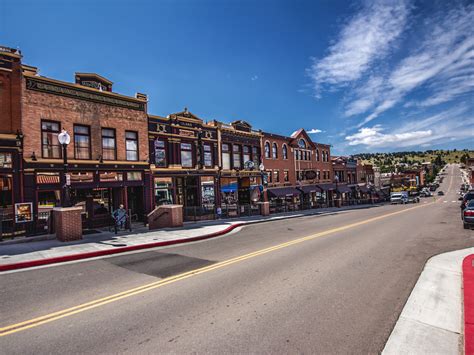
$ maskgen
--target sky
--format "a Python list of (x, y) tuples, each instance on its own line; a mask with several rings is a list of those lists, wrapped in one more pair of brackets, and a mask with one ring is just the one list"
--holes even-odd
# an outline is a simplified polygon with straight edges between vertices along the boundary
[(331, 144), (333, 154), (439, 149), (474, 149), (474, 1), (438, 0), (370, 0), (364, 1), (302, 0), (226, 0), (88, 1), (0, 0), (0, 44), (21, 49), (24, 63), (39, 67), (41, 75), (70, 82), (74, 81), (74, 72), (95, 72), (114, 82), (114, 91), (128, 96), (140, 91), (149, 95), (148, 113), (164, 116), (187, 109), (206, 121), (215, 119), (227, 122), (244, 119), (255, 128), (287, 136), (299, 128), (305, 128), (316, 142)]

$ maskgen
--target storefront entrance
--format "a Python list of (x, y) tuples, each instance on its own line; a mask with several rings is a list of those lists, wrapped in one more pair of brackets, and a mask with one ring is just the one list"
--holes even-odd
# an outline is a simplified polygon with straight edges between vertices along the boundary
[(139, 186), (134, 187), (128, 187), (127, 194), (128, 208), (131, 213), (131, 222), (138, 221), (144, 221), (144, 214), (143, 191), (143, 187)]

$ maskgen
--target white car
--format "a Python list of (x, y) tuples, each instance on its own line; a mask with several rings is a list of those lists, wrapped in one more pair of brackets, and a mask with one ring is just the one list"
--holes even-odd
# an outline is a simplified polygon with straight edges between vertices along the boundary
[(390, 200), (391, 204), (407, 204), (408, 202), (408, 196), (407, 194), (399, 193), (392, 193), (390, 197)]

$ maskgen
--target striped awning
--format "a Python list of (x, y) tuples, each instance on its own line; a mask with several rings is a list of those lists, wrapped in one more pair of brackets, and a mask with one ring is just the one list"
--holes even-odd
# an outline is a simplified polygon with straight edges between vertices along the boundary
[(60, 177), (59, 175), (47, 174), (37, 174), (36, 179), (37, 183), (40, 184), (59, 184), (60, 182)]

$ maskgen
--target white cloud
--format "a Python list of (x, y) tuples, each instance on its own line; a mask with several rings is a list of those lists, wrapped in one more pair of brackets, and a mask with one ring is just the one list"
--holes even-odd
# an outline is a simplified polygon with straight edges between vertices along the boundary
[[(364, 99), (378, 102), (373, 110), (357, 127), (361, 127), (396, 105), (409, 93), (416, 89), (424, 86), (430, 94), (425, 100), (409, 102), (405, 107), (417, 106), (422, 107), (428, 107), (451, 101), (460, 95), (472, 92), (474, 73), (474, 39), (472, 29), (472, 20), (474, 16), (474, 5), (464, 7), (460, 6), (446, 13), (440, 12), (424, 24), (426, 32), (420, 45), (416, 50), (402, 60), (389, 75), (384, 78), (384, 83), (378, 87), (383, 89)], [(352, 108), (360, 100), (357, 95), (353, 102), (349, 104), (346, 113), (361, 113), (363, 108), (357, 111)], [(367, 105), (369, 109), (373, 105)]]
[(329, 47), (329, 54), (321, 59), (313, 59), (313, 64), (308, 70), (309, 75), (313, 79), (316, 97), (320, 96), (324, 86), (340, 87), (357, 80), (364, 74), (377, 59), (383, 58), (389, 51), (394, 42), (404, 30), (409, 12), (409, 7), (405, 1), (380, 0), (378, 1), (366, 1), (362, 9), (343, 26), (336, 42)]
[(251, 80), (254, 81), (258, 79), (259, 77), (256, 75), (255, 75), (251, 77)]
[(468, 104), (462, 104), (454, 108), (420, 119), (416, 118), (398, 125), (392, 132), (386, 133), (387, 129), (379, 125), (361, 128), (355, 133), (344, 138), (350, 146), (383, 147), (396, 148), (414, 146), (420, 145), (424, 147), (445, 142), (471, 138), (474, 137), (474, 117)]
[(309, 134), (315, 134), (324, 132), (322, 130), (313, 128), (314, 129), (312, 129), (306, 132)]

